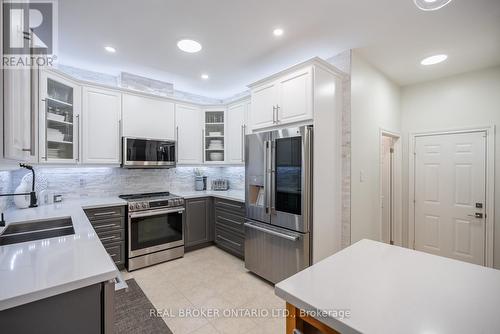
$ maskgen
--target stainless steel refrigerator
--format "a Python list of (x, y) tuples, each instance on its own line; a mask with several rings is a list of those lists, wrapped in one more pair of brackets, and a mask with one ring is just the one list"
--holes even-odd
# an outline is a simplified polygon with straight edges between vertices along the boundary
[(245, 139), (246, 174), (245, 181), (246, 214), (245, 229), (245, 266), (249, 270), (271, 282), (276, 283), (308, 267), (311, 262), (312, 193), (313, 126), (298, 127), (247, 135)]

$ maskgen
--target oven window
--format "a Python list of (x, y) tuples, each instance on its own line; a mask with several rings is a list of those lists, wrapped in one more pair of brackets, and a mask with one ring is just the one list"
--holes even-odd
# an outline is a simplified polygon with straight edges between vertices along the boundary
[(131, 218), (131, 249), (132, 251), (151, 247), (166, 244), (173, 242), (182, 240), (182, 213), (176, 213), (160, 214), (152, 216)]
[(174, 142), (139, 139), (127, 138), (127, 160), (133, 162), (159, 162), (171, 162), (175, 160), (175, 144)]

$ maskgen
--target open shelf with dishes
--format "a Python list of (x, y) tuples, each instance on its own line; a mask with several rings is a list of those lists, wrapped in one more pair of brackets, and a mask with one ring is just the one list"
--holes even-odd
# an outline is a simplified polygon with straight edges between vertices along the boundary
[(204, 132), (205, 136), (204, 141), (204, 159), (206, 163), (223, 163), (225, 160), (225, 110), (206, 110), (204, 120)]

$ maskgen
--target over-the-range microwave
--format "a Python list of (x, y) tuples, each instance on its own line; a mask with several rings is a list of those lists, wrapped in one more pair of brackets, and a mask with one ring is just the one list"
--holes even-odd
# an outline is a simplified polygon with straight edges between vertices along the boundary
[(172, 168), (176, 166), (176, 142), (172, 140), (161, 140), (145, 138), (123, 137), (122, 140), (122, 145), (123, 149), (121, 166), (124, 168)]

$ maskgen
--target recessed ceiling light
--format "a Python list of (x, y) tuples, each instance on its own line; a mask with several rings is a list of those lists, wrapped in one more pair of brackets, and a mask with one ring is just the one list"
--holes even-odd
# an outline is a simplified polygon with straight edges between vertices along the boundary
[(111, 53), (115, 53), (116, 51), (116, 49), (114, 47), (110, 46), (105, 46), (104, 48), (107, 52)]
[(438, 54), (440, 55), (436, 55), (425, 58), (421, 61), (421, 64), (425, 66), (438, 64), (444, 61), (448, 58), (448, 56), (444, 54)]
[(198, 52), (202, 49), (202, 45), (198, 42), (194, 40), (186, 39), (182, 39), (184, 40), (179, 40), (177, 44), (178, 48), (183, 51), (189, 53), (194, 53)]
[(277, 28), (273, 30), (273, 34), (276, 36), (282, 36), (284, 34), (284, 30), (281, 28)]
[(208, 80), (209, 79), (209, 75), (207, 74), (202, 74), (201, 77), (203, 80)]
[(453, 0), (414, 0), (415, 3), (418, 8), (425, 11), (432, 11), (437, 10), (442, 8), (451, 2)]

